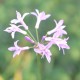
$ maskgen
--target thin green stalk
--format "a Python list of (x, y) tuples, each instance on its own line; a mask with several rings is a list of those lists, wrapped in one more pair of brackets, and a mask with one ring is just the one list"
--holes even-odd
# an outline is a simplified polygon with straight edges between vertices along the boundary
[(27, 36), (31, 38), (33, 40), (31, 36), (27, 33)]
[(29, 30), (28, 31), (28, 32), (35, 42), (38, 42), (36, 40)]
[(38, 30), (36, 28), (36, 32), (37, 40), (39, 42)]
[(37, 55), (37, 80), (41, 80), (41, 64), (40, 59), (40, 55)]

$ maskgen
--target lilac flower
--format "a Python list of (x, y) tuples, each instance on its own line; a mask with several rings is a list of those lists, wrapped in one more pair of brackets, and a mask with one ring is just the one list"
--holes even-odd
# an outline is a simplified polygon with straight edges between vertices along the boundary
[(50, 17), (50, 14), (46, 15), (44, 11), (39, 13), (39, 12), (36, 8), (36, 12), (31, 12), (31, 14), (37, 17), (37, 21), (35, 27), (37, 30), (39, 27), (39, 25), (42, 20), (45, 20)]
[(65, 21), (61, 20), (57, 23), (56, 20), (54, 20), (56, 24), (56, 27), (50, 31), (47, 32), (48, 36), (49, 35), (54, 33), (54, 36), (58, 37), (62, 37), (64, 35), (62, 34), (66, 34), (68, 33), (64, 30), (62, 30), (66, 27), (63, 25), (63, 22)]
[(21, 52), (21, 51), (30, 49), (28, 46), (24, 47), (19, 47), (17, 44), (19, 40), (18, 40), (14, 42), (14, 47), (11, 47), (7, 49), (10, 51), (14, 51), (13, 57), (15, 57), (15, 56), (20, 54)]
[(16, 10), (17, 18), (17, 19), (10, 20), (12, 21), (10, 22), (15, 24), (20, 23), (22, 26), (23, 24), (23, 26), (27, 31), (28, 29), (28, 27), (23, 20), (25, 17), (25, 16), (29, 14), (30, 13), (24, 13), (22, 17), (21, 14), (17, 11)]
[(37, 47), (34, 48), (34, 51), (39, 54), (42, 55), (42, 58), (45, 56), (47, 59), (50, 64), (51, 59), (51, 55), (52, 55), (48, 47), (46, 46), (48, 45), (44, 46), (43, 44), (38, 43)]
[(67, 43), (68, 38), (63, 38), (65, 39), (58, 38), (54, 36), (52, 37), (46, 37), (45, 40), (48, 41), (49, 41), (48, 46), (49, 48), (54, 44), (58, 46), (60, 51), (61, 48), (63, 51), (63, 55), (64, 53), (64, 49), (70, 49), (70, 48)]
[[(67, 43), (68, 38), (63, 38), (64, 33), (66, 36), (67, 32), (64, 30), (65, 26), (63, 25), (64, 21), (62, 20), (61, 19), (58, 23), (55, 19), (54, 21), (56, 25), (57, 26), (53, 29), (47, 32), (47, 33), (44, 37), (43, 35), (41, 40), (40, 42), (39, 38), (40, 40), (39, 35), (37, 28), (38, 30), (41, 21), (45, 20), (50, 17), (50, 14), (48, 14), (46, 15), (44, 11), (40, 12), (36, 9), (36, 12), (31, 12), (32, 15), (36, 16), (37, 20), (35, 25), (36, 35), (36, 39), (35, 37), (29, 30), (27, 25), (25, 23), (23, 19), (26, 18), (24, 17), (30, 13), (27, 13), (23, 14), (23, 16), (21, 16), (21, 14), (17, 11), (16, 10), (17, 18), (18, 19), (15, 19), (11, 20), (11, 24), (9, 25), (12, 25), (4, 30), (5, 31), (9, 33), (11, 33), (12, 38), (14, 38), (16, 32), (18, 32), (24, 34), (24, 35), (27, 34), (27, 36), (25, 36), (25, 40), (26, 40), (31, 43), (32, 43), (32, 46), (28, 47), (28, 46), (23, 47), (19, 47), (17, 43), (18, 43), (19, 40), (18, 40), (14, 42), (14, 46), (12, 47), (7, 48), (9, 49), (7, 50), (12, 51), (14, 52), (13, 57), (15, 57), (15, 56), (20, 54), (21, 52), (22, 51), (27, 50), (31, 48), (33, 48), (36, 53), (41, 55), (42, 56), (41, 58), (47, 57), (46, 58), (49, 63), (51, 62), (51, 57), (52, 55), (49, 49), (53, 46), (51, 45), (57, 45), (60, 51), (62, 48), (63, 52), (64, 55), (64, 49), (70, 49), (70, 48)], [(23, 26), (27, 31), (27, 32), (21, 29), (20, 30), (20, 26)]]
[(25, 35), (26, 33), (27, 35), (26, 31), (23, 30), (19, 28), (20, 26), (21, 25), (17, 26), (14, 24), (9, 24), (12, 26), (7, 28), (3, 31), (9, 32), (7, 33), (11, 33), (12, 38), (14, 38), (15, 34), (15, 32), (19, 32)]

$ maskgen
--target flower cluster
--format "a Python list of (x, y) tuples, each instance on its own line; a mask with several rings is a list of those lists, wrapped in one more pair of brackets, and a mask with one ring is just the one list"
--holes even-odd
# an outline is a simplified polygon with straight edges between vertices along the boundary
[[(17, 39), (14, 43), (14, 46), (12, 47), (7, 48), (9, 49), (7, 50), (12, 51), (14, 52), (13, 57), (15, 57), (15, 56), (20, 54), (22, 52), (20, 51), (27, 50), (28, 50), (32, 48), (34, 49), (34, 53), (35, 51), (36, 53), (41, 55), (41, 59), (42, 57), (43, 59), (44, 55), (49, 63), (51, 62), (51, 55), (52, 55), (49, 49), (53, 46), (51, 45), (57, 45), (59, 47), (59, 51), (61, 48), (63, 51), (63, 55), (64, 53), (64, 49), (70, 49), (70, 48), (67, 43), (68, 38), (63, 38), (63, 35), (67, 35), (67, 32), (64, 30), (65, 26), (64, 24), (63, 26), (64, 21), (62, 20), (61, 19), (58, 23), (55, 19), (54, 21), (56, 25), (55, 28), (47, 32), (47, 34), (43, 36), (42, 37), (41, 41), (39, 40), (38, 31), (41, 20), (42, 21), (47, 19), (52, 15), (48, 14), (46, 15), (44, 11), (40, 12), (36, 9), (35, 12), (28, 13), (24, 13), (22, 17), (21, 14), (17, 11), (16, 10), (17, 19), (15, 19), (11, 20), (10, 27), (6, 28), (7, 29), (3, 30), (9, 33), (11, 33), (11, 37), (14, 39), (16, 31), (17, 32), (22, 33), (24, 36), (25, 40), (31, 43), (32, 44), (34, 45), (29, 47), (29, 46), (22, 47), (18, 46), (19, 39), (18, 41)], [(28, 15), (32, 15), (36, 17), (37, 19), (35, 26), (36, 34), (37, 39), (34, 38), (34, 37), (29, 30), (29, 28), (24, 21), (24, 18)], [(23, 31), (21, 28), (22, 26), (24, 29)]]

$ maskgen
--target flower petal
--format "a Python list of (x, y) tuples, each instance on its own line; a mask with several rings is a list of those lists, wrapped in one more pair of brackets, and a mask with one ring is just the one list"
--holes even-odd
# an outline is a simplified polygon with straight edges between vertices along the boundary
[(5, 31), (9, 33), (11, 33), (12, 32), (11, 27), (9, 27), (4, 30)]
[(42, 51), (36, 48), (34, 48), (34, 50), (35, 52), (40, 54), (41, 52), (42, 54)]
[(15, 19), (11, 20), (11, 24), (12, 23), (16, 24), (19, 23), (19, 20)]
[(51, 41), (52, 39), (52, 37), (46, 37), (45, 40), (47, 41)]
[(39, 10), (37, 9), (34, 10), (37, 12), (38, 16), (39, 14)]
[(19, 55), (21, 51), (22, 50), (16, 50), (13, 55), (13, 59), (16, 55)]
[(50, 17), (50, 14), (46, 15), (44, 11), (40, 13), (39, 16), (40, 20), (45, 20)]
[(37, 14), (35, 12), (31, 12), (31, 14), (37, 17)]
[(20, 18), (21, 20), (21, 16), (20, 12), (16, 11), (18, 21)]
[(9, 47), (8, 50), (11, 51), (15, 51), (15, 47)]
[(54, 21), (56, 24), (56, 26), (62, 26), (62, 25), (64, 22), (64, 20), (60, 20), (57, 24), (57, 21), (55, 19)]
[(47, 49), (46, 53), (44, 53), (46, 57), (48, 62), (50, 63), (51, 61), (51, 55), (52, 55), (50, 51), (48, 50)]
[(22, 47), (22, 50), (27, 50), (31, 48), (27, 46), (26, 47)]
[(19, 32), (25, 35), (26, 33), (27, 35), (27, 32), (19, 28), (18, 27), (18, 32)]
[(18, 40), (14, 42), (14, 45), (17, 49), (18, 47), (18, 45), (17, 45), (19, 41), (20, 40)]
[(46, 14), (46, 19), (50, 17), (51, 15), (49, 13), (47, 16)]
[(15, 32), (12, 32), (11, 35), (11, 36), (14, 40)]
[(24, 13), (22, 17), (23, 20), (25, 17), (26, 16), (30, 13)]

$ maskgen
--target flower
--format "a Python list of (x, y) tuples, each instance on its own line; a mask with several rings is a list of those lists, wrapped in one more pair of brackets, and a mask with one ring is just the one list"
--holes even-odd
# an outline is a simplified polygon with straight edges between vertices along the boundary
[(57, 22), (58, 21), (54, 20), (56, 24), (56, 27), (50, 31), (47, 32), (48, 35), (50, 35), (54, 33), (54, 36), (58, 37), (62, 37), (64, 35), (62, 34), (66, 34), (68, 33), (64, 30), (62, 30), (66, 27), (63, 25), (63, 22), (65, 21), (61, 20), (57, 23)]
[(27, 31), (28, 29), (28, 27), (23, 20), (25, 17), (25, 16), (29, 14), (30, 13), (24, 13), (22, 17), (20, 13), (21, 12), (16, 11), (17, 19), (10, 20), (12, 21), (10, 22), (15, 24), (20, 23), (22, 26), (23, 24), (23, 26)]
[(45, 20), (50, 17), (50, 14), (46, 15), (44, 11), (43, 11), (39, 13), (40, 12), (36, 9), (35, 11), (37, 12), (31, 12), (31, 14), (37, 17), (37, 21), (35, 27), (37, 30), (39, 27), (39, 25), (42, 20)]
[(15, 56), (20, 54), (21, 52), (21, 51), (30, 49), (28, 46), (24, 47), (19, 47), (17, 44), (19, 40), (18, 40), (14, 42), (14, 47), (9, 47), (8, 50), (10, 51), (14, 51), (13, 57), (15, 57)]
[(49, 49), (53, 44), (55, 44), (59, 47), (59, 51), (61, 48), (63, 51), (63, 55), (64, 53), (64, 49), (70, 49), (70, 48), (67, 43), (68, 38), (63, 38), (65, 39), (58, 38), (54, 36), (52, 37), (46, 37), (45, 40), (50, 42), (48, 44)]
[[(32, 42), (32, 46), (28, 47), (28, 46), (23, 47), (19, 47), (17, 43), (18, 43), (19, 40), (18, 40), (14, 42), (14, 46), (12, 47), (7, 48), (9, 49), (7, 50), (12, 51), (14, 52), (13, 57), (15, 57), (15, 56), (20, 54), (21, 52), (22, 51), (27, 50), (32, 48), (32, 50), (33, 48), (35, 53), (36, 51), (36, 53), (41, 55), (41, 58), (47, 57), (46, 58), (49, 63), (51, 62), (51, 58), (52, 54), (51, 55), (50, 49), (52, 46), (53, 45), (57, 45), (60, 51), (62, 49), (64, 55), (64, 49), (70, 49), (70, 48), (67, 43), (67, 40), (70, 38), (64, 38), (63, 35), (67, 35), (67, 32), (64, 30), (65, 26), (64, 24), (63, 26), (64, 21), (62, 20), (61, 19), (58, 23), (55, 19), (54, 21), (56, 25), (57, 26), (53, 29), (47, 32), (48, 33), (43, 36), (42, 37), (40, 41), (39, 38), (40, 40), (39, 35), (37, 28), (38, 30), (41, 21), (45, 20), (50, 17), (50, 14), (48, 14), (46, 15), (44, 11), (40, 12), (38, 12), (40, 11), (36, 9), (35, 11), (37, 12), (31, 12), (32, 15), (36, 16), (37, 20), (35, 25), (36, 35), (36, 36), (32, 34), (30, 30), (29, 30), (27, 25), (25, 24), (24, 20), (25, 16), (29, 14), (30, 13), (24, 13), (22, 17), (20, 13), (21, 12), (16, 11), (17, 17), (17, 19), (15, 19), (11, 20), (11, 24), (9, 25), (12, 25), (4, 30), (5, 31), (9, 33), (11, 33), (11, 37), (14, 38), (15, 34), (15, 32), (18, 32), (24, 34), (24, 35), (26, 34), (28, 35), (24, 37), (26, 41), (30, 42), (31, 44)], [(22, 25), (24, 29), (28, 31), (25, 31), (20, 28)]]
[(11, 33), (12, 38), (14, 38), (15, 34), (15, 32), (19, 32), (25, 35), (26, 33), (27, 35), (27, 32), (19, 28), (21, 25), (17, 26), (14, 24), (9, 24), (12, 26), (7, 28), (3, 31), (9, 32), (7, 33)]
[(51, 60), (51, 55), (52, 55), (47, 45), (46, 46), (42, 45), (44, 44), (38, 43), (37, 47), (34, 48), (34, 51), (39, 54), (42, 55), (42, 58), (45, 56), (50, 64)]

